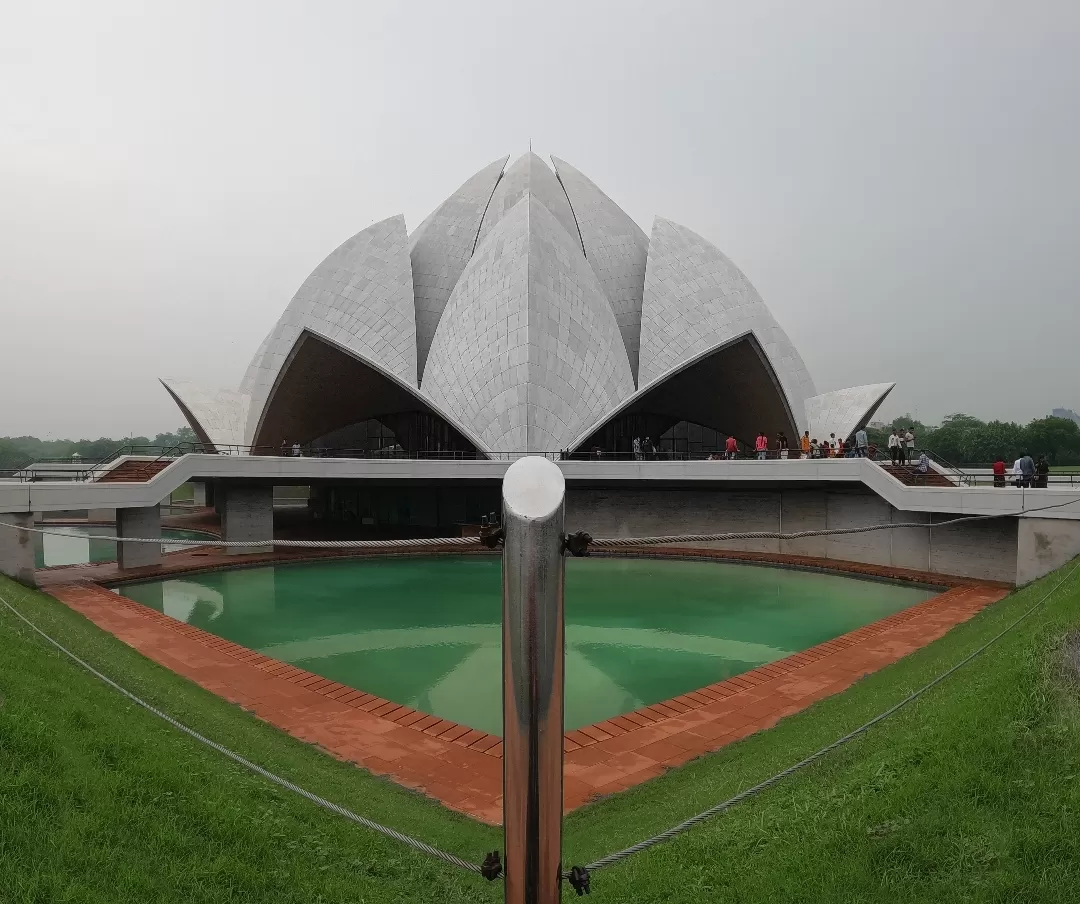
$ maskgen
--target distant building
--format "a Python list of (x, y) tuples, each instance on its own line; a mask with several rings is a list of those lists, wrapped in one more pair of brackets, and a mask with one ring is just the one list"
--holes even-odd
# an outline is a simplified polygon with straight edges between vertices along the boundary
[(1060, 418), (1069, 419), (1079, 424), (1080, 424), (1080, 415), (1070, 409), (1060, 408), (1055, 408), (1052, 412), (1052, 416)]

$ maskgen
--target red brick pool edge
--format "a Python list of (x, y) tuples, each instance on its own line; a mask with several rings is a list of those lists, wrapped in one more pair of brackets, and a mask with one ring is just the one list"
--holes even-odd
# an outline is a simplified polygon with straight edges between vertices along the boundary
[[(325, 679), (232, 643), (118, 595), (88, 580), (67, 582), (50, 582), (47, 592), (144, 655), (297, 738), (438, 800), (448, 807), (490, 824), (500, 824), (502, 815), (501, 739)], [(594, 799), (628, 789), (692, 759), (771, 726), (936, 639), (1008, 593), (1008, 587), (961, 582), (929, 600), (797, 654), (672, 699), (565, 734), (564, 807), (568, 812)], [(678, 553), (720, 558), (718, 550), (682, 550)], [(939, 576), (921, 575), (929, 583), (946, 584)], [(837, 563), (806, 560), (819, 566), (834, 570)]]

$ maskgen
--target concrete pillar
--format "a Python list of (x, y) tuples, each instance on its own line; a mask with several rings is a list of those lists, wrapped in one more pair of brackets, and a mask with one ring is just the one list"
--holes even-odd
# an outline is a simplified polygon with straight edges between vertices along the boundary
[(1039, 578), (1070, 561), (1075, 556), (1080, 554), (1080, 522), (1072, 520), (1031, 517), (1018, 518), (1018, 531), (1016, 585), (1021, 586)]
[[(227, 541), (269, 541), (273, 539), (273, 487), (236, 483), (231, 483), (226, 487), (218, 487), (219, 504), (222, 496), (221, 516), (223, 538)], [(267, 545), (239, 548), (227, 548), (228, 554), (250, 554), (272, 551), (272, 543)]]
[(194, 507), (199, 508), (207, 507), (207, 483), (196, 482), (192, 484), (193, 490), (193, 503)]
[(91, 522), (103, 522), (112, 523), (117, 521), (117, 510), (113, 508), (100, 508), (96, 509), (89, 509), (87, 512), (87, 520)]
[(22, 529), (13, 529), (0, 526), (0, 572), (28, 586), (36, 586), (35, 575), (35, 551), (33, 539), (34, 535), (22, 528), (33, 527), (33, 513), (0, 513), (0, 520), (17, 526)]
[(126, 569), (151, 566), (160, 564), (162, 552), (160, 543), (156, 544), (122, 542), (122, 537), (161, 538), (160, 506), (156, 505), (148, 508), (125, 508), (117, 510), (116, 532), (118, 537), (117, 548), (117, 562), (120, 569)]

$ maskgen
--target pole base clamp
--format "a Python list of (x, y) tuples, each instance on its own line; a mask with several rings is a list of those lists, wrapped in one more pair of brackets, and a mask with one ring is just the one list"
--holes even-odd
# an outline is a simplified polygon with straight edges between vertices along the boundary
[(571, 868), (567, 878), (570, 884), (579, 896), (590, 894), (590, 875), (587, 868), (576, 866)]
[(479, 539), (482, 545), (489, 549), (495, 549), (503, 543), (505, 536), (503, 526), (495, 524), (496, 525), (485, 525), (480, 528)]
[(584, 557), (589, 555), (589, 546), (593, 539), (590, 534), (582, 530), (580, 530), (572, 534), (569, 534), (564, 537), (563, 546), (564, 551), (568, 552), (575, 557)]
[(503, 869), (499, 851), (495, 850), (487, 854), (481, 866), (481, 875), (489, 881), (494, 881), (500, 877)]

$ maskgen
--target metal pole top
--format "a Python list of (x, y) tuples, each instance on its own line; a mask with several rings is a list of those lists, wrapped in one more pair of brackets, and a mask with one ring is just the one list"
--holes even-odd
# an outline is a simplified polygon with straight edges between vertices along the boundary
[(552, 517), (563, 502), (565, 494), (565, 479), (559, 467), (547, 458), (539, 456), (530, 456), (514, 462), (505, 472), (502, 488), (504, 504), (506, 511), (524, 519), (541, 521)]

